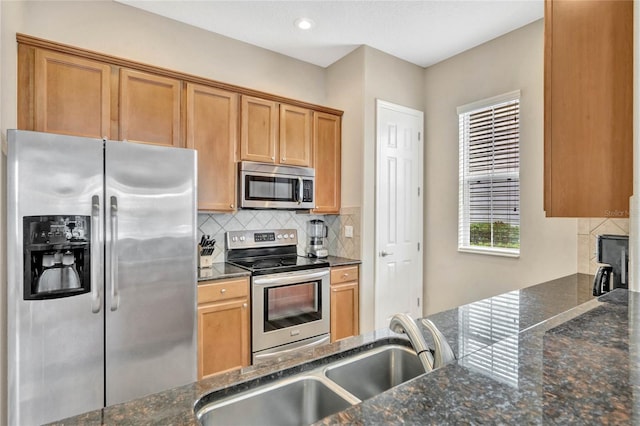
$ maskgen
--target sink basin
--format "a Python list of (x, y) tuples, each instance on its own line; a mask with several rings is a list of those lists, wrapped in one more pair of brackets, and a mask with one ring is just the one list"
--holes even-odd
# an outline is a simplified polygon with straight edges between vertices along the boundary
[(207, 405), (196, 414), (201, 424), (205, 426), (216, 425), (293, 425), (310, 424), (325, 417), (348, 408), (358, 401), (321, 377), (304, 376), (281, 380), (272, 385), (265, 386), (235, 395)]
[(387, 346), (369, 351), (327, 367), (324, 373), (326, 377), (333, 381), (353, 395), (362, 400), (368, 399), (393, 387), (425, 373), (423, 366), (413, 350), (400, 346)]
[(321, 367), (253, 389), (234, 394), (206, 404), (201, 409), (196, 403), (196, 415), (201, 425), (205, 426), (222, 425), (302, 425), (313, 423), (325, 417), (338, 412), (411, 379), (425, 373), (421, 362), (413, 350), (400, 345), (385, 345)]

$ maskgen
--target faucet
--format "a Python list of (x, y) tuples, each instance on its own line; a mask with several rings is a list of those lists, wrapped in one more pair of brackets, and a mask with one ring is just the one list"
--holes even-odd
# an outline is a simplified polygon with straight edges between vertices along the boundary
[(432, 355), (426, 342), (423, 336), (412, 317), (405, 313), (398, 313), (393, 316), (390, 322), (390, 329), (396, 333), (405, 333), (409, 339), (423, 366), (425, 372), (429, 372), (436, 368), (438, 368), (455, 359), (453, 352), (442, 334), (430, 320), (423, 319), (422, 323), (431, 333), (435, 343), (435, 359)]

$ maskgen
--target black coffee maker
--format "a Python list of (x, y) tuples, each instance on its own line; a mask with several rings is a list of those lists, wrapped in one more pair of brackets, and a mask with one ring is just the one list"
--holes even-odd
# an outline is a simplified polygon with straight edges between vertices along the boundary
[(594, 279), (593, 292), (593, 296), (599, 296), (616, 288), (628, 288), (628, 236), (618, 235), (598, 235), (596, 242), (596, 262), (603, 264), (599, 268)]

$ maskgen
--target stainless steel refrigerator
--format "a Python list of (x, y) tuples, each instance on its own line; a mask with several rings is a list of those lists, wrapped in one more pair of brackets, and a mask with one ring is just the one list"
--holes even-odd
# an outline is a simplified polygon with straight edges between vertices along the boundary
[(9, 130), (7, 134), (8, 346), (8, 420), (10, 425), (42, 424), (196, 381), (196, 335), (196, 152), (190, 150), (33, 132)]

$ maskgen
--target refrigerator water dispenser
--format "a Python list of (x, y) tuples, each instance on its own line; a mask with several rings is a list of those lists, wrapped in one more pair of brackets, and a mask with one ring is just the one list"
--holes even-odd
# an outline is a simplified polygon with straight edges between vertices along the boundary
[(91, 291), (90, 274), (90, 242), (88, 238), (90, 234), (90, 217), (72, 215), (68, 216), (23, 216), (24, 256), (24, 300), (35, 300), (67, 297), (85, 293)]

